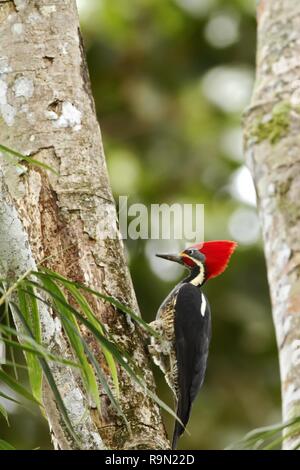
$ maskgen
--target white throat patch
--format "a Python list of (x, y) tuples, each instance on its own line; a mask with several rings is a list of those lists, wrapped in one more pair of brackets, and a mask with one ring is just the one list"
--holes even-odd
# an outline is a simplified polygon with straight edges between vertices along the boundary
[(189, 282), (192, 284), (196, 286), (196, 287), (202, 284), (204, 280), (205, 275), (205, 271), (204, 266), (200, 261), (198, 263), (197, 261), (193, 259), (193, 263), (194, 261), (199, 267), (199, 272), (197, 276)]

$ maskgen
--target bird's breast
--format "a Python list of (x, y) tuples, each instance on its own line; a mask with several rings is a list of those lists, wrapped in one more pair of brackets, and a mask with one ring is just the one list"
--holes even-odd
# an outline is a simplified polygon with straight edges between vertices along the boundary
[(157, 317), (161, 322), (162, 326), (162, 331), (164, 338), (171, 342), (174, 342), (175, 332), (174, 327), (175, 307), (176, 303), (177, 293), (173, 293), (175, 294), (169, 297), (168, 297), (164, 303), (160, 308), (158, 312)]

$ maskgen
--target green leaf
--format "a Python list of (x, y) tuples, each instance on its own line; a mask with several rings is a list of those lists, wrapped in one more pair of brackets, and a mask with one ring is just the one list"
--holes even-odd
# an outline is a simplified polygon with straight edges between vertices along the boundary
[[(96, 371), (99, 380), (103, 387), (103, 388), (111, 402), (114, 407), (119, 415), (123, 418), (128, 429), (130, 430), (130, 426), (118, 402), (115, 398), (103, 372), (102, 371), (96, 358), (88, 346), (85, 340), (80, 336), (79, 336), (82, 343), (85, 351), (90, 361), (93, 365)], [(70, 327), (73, 328), (73, 325), (70, 324)]]
[(128, 353), (124, 358), (124, 353), (121, 354), (117, 346), (100, 333), (98, 329), (88, 320), (79, 313), (70, 305), (61, 298), (44, 286), (40, 285), (34, 281), (28, 281), (36, 287), (39, 287), (46, 292), (60, 303), (68, 310), (89, 329), (103, 346), (107, 348), (132, 379), (140, 385), (149, 397), (174, 418), (182, 424), (176, 413), (166, 404), (158, 398), (156, 394), (149, 390), (145, 382), (142, 377), (142, 372), (134, 365), (135, 370), (128, 364), (133, 362)]
[[(36, 300), (33, 296), (28, 296), (24, 293), (22, 289), (18, 288), (18, 295), (19, 305), (20, 309), (23, 314), (25, 319), (33, 333), (34, 339), (37, 343), (41, 342), (40, 322), (38, 309)], [(26, 351), (25, 356), (28, 368), (28, 374), (32, 392), (36, 398), (40, 403), (42, 400), (42, 377), (43, 379), (42, 369), (38, 358), (36, 354)], [(33, 291), (32, 287), (28, 286), (29, 290)]]
[(8, 426), (9, 424), (8, 415), (6, 410), (2, 404), (0, 404), (0, 414), (2, 414), (2, 415), (5, 419), (7, 423)]
[[(67, 429), (76, 442), (78, 443), (78, 438), (74, 430), (67, 411), (62, 398), (58, 389), (51, 371), (47, 362), (44, 358), (40, 357), (39, 356), (39, 360), (44, 373), (50, 387), (55, 398), (58, 407)], [(18, 316), (24, 327), (28, 335), (33, 338), (33, 334), (30, 329), (22, 313), (19, 308), (14, 302), (10, 302), (10, 308), (14, 310), (15, 314)]]
[(0, 150), (8, 155), (16, 158), (21, 161), (25, 161), (34, 166), (40, 167), (46, 170), (50, 171), (55, 174), (58, 175), (58, 174), (53, 168), (46, 164), (37, 160), (33, 159), (32, 157), (26, 156), (16, 151), (5, 146), (0, 144)]
[(1, 391), (0, 392), (0, 397), (1, 397), (12, 402), (15, 402), (13, 403), (20, 405), (18, 406), (22, 406), (21, 402), (20, 402), (9, 396)]
[(6, 441), (1, 439), (0, 440), (0, 450), (16, 450), (13, 446)]
[[(90, 307), (90, 306), (85, 298), (80, 292), (77, 287), (68, 283), (61, 281), (65, 288), (69, 291), (80, 307), (82, 311), (94, 326), (98, 329), (101, 334), (104, 334), (103, 328), (101, 324), (95, 316)], [(113, 357), (111, 353), (104, 347), (102, 349), (108, 365), (114, 384), (116, 391), (117, 396), (119, 396), (119, 386), (118, 375), (116, 365)]]
[[(83, 346), (84, 350), (95, 369), (100, 382), (102, 384), (103, 388), (111, 402), (114, 407), (118, 413), (124, 420), (127, 427), (130, 428), (129, 424), (118, 402), (115, 398), (107, 381), (104, 374), (99, 366), (97, 359), (91, 351), (84, 339), (82, 338), (78, 329), (74, 325), (72, 321), (71, 323), (67, 317), (64, 322), (69, 323), (69, 327), (75, 332), (73, 333), (77, 335)], [(36, 298), (41, 301), (42, 301), (48, 305), (61, 317), (61, 312), (57, 308), (52, 306), (46, 301), (38, 297)], [(68, 304), (60, 298), (60, 300), (56, 299), (59, 301), (67, 308), (69, 308)], [(44, 289), (48, 294), (48, 291), (45, 287)], [(73, 310), (71, 306), (71, 311)]]
[(26, 389), (26, 388), (21, 385), (14, 379), (6, 373), (1, 369), (0, 370), (0, 380), (2, 380), (9, 388), (13, 390), (24, 398), (25, 398), (31, 401), (40, 405), (42, 404)]
[[(279, 423), (271, 426), (267, 426), (255, 429), (247, 434), (244, 438), (237, 442), (229, 446), (228, 449), (239, 448), (245, 449), (266, 450), (270, 450), (274, 448), (279, 446), (287, 436), (291, 436), (298, 433), (299, 429), (300, 417), (296, 417), (284, 423)], [(288, 432), (283, 435), (282, 431), (287, 429), (292, 426), (292, 429)]]
[[(65, 300), (55, 294), (45, 286), (34, 281), (26, 281), (31, 283), (34, 287), (39, 288), (48, 294), (55, 300), (61, 304), (72, 314), (88, 328), (96, 337), (100, 343), (102, 347), (106, 347), (114, 356), (116, 355), (119, 357), (124, 357), (126, 361), (134, 365), (133, 361), (129, 354), (125, 351), (120, 349), (116, 346), (114, 342), (110, 340), (96, 328), (94, 326), (91, 322), (84, 317), (74, 308)], [(51, 303), (48, 302), (37, 296), (37, 299), (45, 303), (51, 308)], [(143, 372), (139, 371), (139, 373), (141, 377)]]
[[(79, 362), (81, 364), (84, 382), (87, 391), (95, 402), (98, 409), (100, 412), (100, 403), (98, 386), (92, 366), (88, 362), (84, 353), (84, 349), (80, 340), (80, 331), (75, 318), (65, 306), (67, 303), (63, 293), (55, 283), (50, 279), (44, 278), (43, 281), (44, 285), (52, 297), (55, 306), (60, 315), (63, 327), (67, 335), (68, 339)], [(78, 334), (77, 335), (71, 327), (70, 329), (70, 322), (75, 330)]]
[[(18, 373), (16, 365), (15, 367), (16, 362), (15, 357), (15, 352), (14, 348), (10, 347), (9, 348), (9, 353), (13, 363), (13, 368), (15, 377), (18, 381)], [(8, 302), (5, 302), (4, 305), (4, 310), (5, 322), (7, 325), (9, 327), (12, 320), (10, 314), (8, 306)], [(1, 288), (1, 294), (5, 293), (4, 292), (3, 288), (2, 290)], [(9, 338), (11, 338), (10, 333), (8, 335)]]
[(44, 273), (37, 272), (33, 272), (34, 276), (41, 277), (47, 273), (47, 275), (63, 282), (71, 285), (77, 288), (77, 289), (81, 289), (109, 303), (115, 307), (119, 310), (128, 315), (132, 318), (153, 336), (157, 337), (161, 336), (152, 328), (139, 316), (130, 309), (130, 308), (123, 304), (114, 297), (103, 294), (80, 283), (73, 281), (71, 281), (56, 273), (48, 269), (43, 267)]
[[(49, 352), (40, 345), (36, 345), (33, 341), (34, 346), (33, 347), (29, 345), (22, 343), (17, 342), (4, 337), (1, 339), (7, 344), (11, 346), (15, 349), (19, 349), (23, 351), (31, 353), (37, 356), (41, 356), (46, 360), (55, 362), (60, 363), (67, 366), (76, 368), (80, 368), (79, 364), (75, 362), (53, 354)], [(26, 338), (26, 335), (18, 335), (22, 337)], [(1, 330), (1, 324), (0, 327)]]

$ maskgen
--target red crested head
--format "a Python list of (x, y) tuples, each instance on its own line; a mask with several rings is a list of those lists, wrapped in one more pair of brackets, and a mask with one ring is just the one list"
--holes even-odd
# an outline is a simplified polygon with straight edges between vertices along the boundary
[(228, 265), (231, 256), (237, 246), (237, 242), (226, 240), (218, 240), (214, 241), (209, 241), (197, 244), (190, 247), (196, 249), (205, 256), (205, 262), (206, 280), (216, 277), (225, 271)]
[[(192, 270), (195, 266), (199, 266), (199, 272), (203, 272), (199, 278), (199, 273), (197, 273), (197, 281), (201, 284), (207, 280), (216, 277), (224, 272), (229, 262), (230, 258), (236, 247), (237, 243), (233, 241), (223, 240), (219, 240), (215, 241), (209, 241), (197, 244), (194, 245), (186, 249), (178, 255), (167, 255), (158, 254), (159, 257), (182, 264)], [(201, 271), (201, 266), (205, 268)]]

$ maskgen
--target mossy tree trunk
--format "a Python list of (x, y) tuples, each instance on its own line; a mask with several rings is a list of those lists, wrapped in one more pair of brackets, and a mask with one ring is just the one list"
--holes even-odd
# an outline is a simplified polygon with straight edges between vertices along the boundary
[[(103, 292), (113, 296), (137, 311), (138, 309), (131, 281), (125, 261), (122, 243), (118, 234), (115, 207), (108, 180), (99, 127), (97, 122), (80, 33), (75, 0), (56, 1), (40, 0), (32, 1), (24, 0), (0, 1), (0, 143), (46, 163), (57, 170), (59, 177), (30, 166), (23, 165), (23, 171), (2, 160), (1, 164), (9, 196), (28, 239), (33, 262), (37, 263), (49, 255), (47, 266), (74, 280), (86, 283)], [(92, 423), (91, 433), (97, 432), (101, 439), (88, 439), (85, 448), (101, 448), (103, 444), (109, 448), (167, 448), (168, 444), (158, 408), (145, 394), (143, 390), (136, 388), (124, 372), (120, 371), (122, 406), (133, 431), (133, 436), (129, 435), (124, 423), (114, 413), (104, 392), (102, 398), (102, 418), (90, 408), (88, 418)], [(95, 313), (105, 324), (115, 339), (129, 351), (145, 374), (149, 387), (155, 388), (143, 339), (139, 331), (109, 305), (98, 302), (94, 307)], [(57, 446), (64, 449), (74, 447), (61, 426), (53, 399), (48, 393), (44, 396), (47, 413)], [(115, 227), (117, 236), (114, 240), (103, 239), (102, 234), (105, 227)], [(44, 339), (51, 330), (50, 325), (43, 325)], [(82, 331), (89, 343), (89, 336)], [(64, 395), (63, 382), (60, 390)], [(52, 338), (48, 336), (49, 345)]]
[[(256, 82), (250, 107), (245, 113), (245, 145), (247, 162), (252, 172), (257, 192), (259, 212), (262, 226), (268, 275), (279, 354), (282, 393), (283, 421), (300, 415), (300, 4), (299, 0), (260, 0), (257, 9), (258, 34)], [(300, 434), (295, 434), (285, 439), (284, 448), (291, 449), (300, 444)]]

